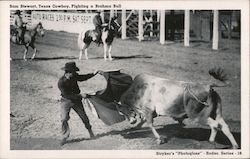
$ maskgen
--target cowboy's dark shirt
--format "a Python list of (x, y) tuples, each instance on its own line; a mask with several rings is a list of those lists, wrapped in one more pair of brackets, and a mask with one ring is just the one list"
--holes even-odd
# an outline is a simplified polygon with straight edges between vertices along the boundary
[(93, 19), (93, 23), (97, 28), (97, 26), (101, 26), (102, 24), (102, 20), (100, 15), (96, 15), (96, 17), (95, 15)]
[(81, 99), (81, 96), (79, 95), (80, 91), (79, 87), (77, 83), (77, 81), (84, 81), (88, 80), (88, 79), (93, 77), (94, 75), (93, 73), (91, 74), (80, 75), (76, 73), (71, 79), (68, 79), (64, 76), (61, 77), (58, 82), (58, 88), (59, 88), (61, 92), (61, 96), (64, 98), (66, 98), (72, 100), (77, 100)]

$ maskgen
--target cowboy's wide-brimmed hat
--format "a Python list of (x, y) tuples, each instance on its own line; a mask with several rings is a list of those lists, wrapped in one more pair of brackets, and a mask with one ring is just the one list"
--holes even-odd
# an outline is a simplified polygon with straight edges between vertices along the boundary
[(20, 10), (16, 10), (14, 14), (20, 15), (21, 13), (21, 11)]
[(79, 69), (80, 68), (76, 67), (76, 63), (74, 62), (68, 62), (68, 64), (67, 62), (63, 68), (61, 68), (62, 70), (72, 72), (79, 71)]

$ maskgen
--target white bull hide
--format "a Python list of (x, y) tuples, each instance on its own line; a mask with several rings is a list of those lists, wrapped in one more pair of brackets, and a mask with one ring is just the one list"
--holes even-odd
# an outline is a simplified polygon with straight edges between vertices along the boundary
[(238, 148), (238, 145), (230, 131), (227, 125), (222, 117), (221, 106), (221, 101), (220, 97), (216, 91), (214, 91), (213, 87), (221, 87), (217, 85), (192, 83), (177, 81), (170, 80), (148, 75), (144, 74), (135, 77), (134, 81), (130, 88), (125, 92), (121, 98), (121, 107), (119, 107), (120, 111), (128, 118), (135, 118), (134, 114), (132, 117), (131, 108), (140, 115), (142, 123), (146, 121), (148, 125), (151, 129), (159, 144), (164, 142), (164, 140), (157, 132), (153, 126), (153, 118), (157, 115), (166, 115), (171, 117), (181, 122), (187, 117), (201, 124), (205, 125), (209, 125), (211, 129), (211, 134), (209, 140), (210, 142), (214, 142), (218, 127), (221, 128), (222, 132), (227, 136), (231, 143), (234, 148)]

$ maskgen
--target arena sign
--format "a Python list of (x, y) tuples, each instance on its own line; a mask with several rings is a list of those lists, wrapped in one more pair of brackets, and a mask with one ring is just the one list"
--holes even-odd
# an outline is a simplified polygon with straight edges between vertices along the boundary
[(32, 14), (31, 18), (32, 20), (32, 24), (36, 24), (40, 22), (42, 22), (44, 28), (48, 30), (63, 31), (69, 32), (72, 33), (78, 33), (84, 30), (93, 29), (94, 27), (92, 21), (95, 14), (93, 13), (71, 13), (55, 12), (49, 11), (51, 12), (37, 11), (33, 11)]

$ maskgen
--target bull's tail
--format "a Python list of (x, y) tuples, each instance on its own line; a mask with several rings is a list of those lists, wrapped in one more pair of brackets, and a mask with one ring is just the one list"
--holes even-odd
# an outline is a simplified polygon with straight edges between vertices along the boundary
[(228, 81), (227, 74), (225, 74), (224, 70), (220, 68), (212, 68), (214, 69), (210, 69), (209, 72), (210, 75), (217, 80), (221, 81), (223, 83), (221, 84), (216, 84), (214, 83), (210, 85), (210, 88), (217, 87), (223, 87), (230, 86), (230, 83)]

